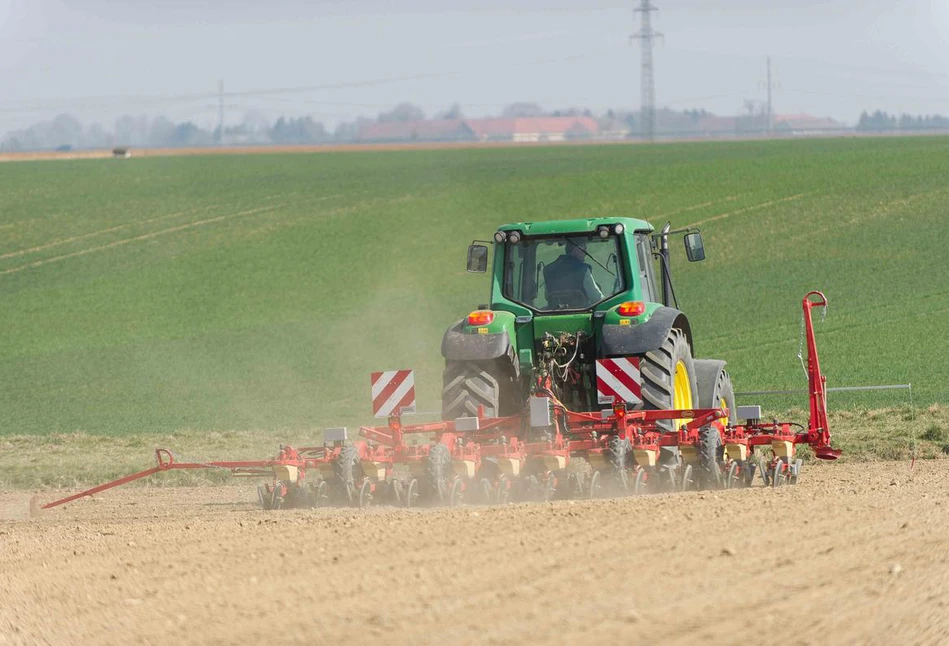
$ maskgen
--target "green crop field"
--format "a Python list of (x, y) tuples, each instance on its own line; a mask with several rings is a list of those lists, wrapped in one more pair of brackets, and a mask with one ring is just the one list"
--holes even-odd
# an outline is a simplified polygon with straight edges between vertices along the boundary
[[(804, 387), (799, 359), (800, 299), (810, 289), (822, 289), (831, 300), (827, 320), (817, 328), (821, 359), (831, 385), (913, 383), (912, 402), (920, 410), (949, 402), (949, 138), (894, 138), (764, 142), (150, 158), (0, 164), (0, 447), (8, 452), (52, 438), (107, 436), (152, 446), (149, 437), (227, 437), (228, 433), (254, 432), (270, 438), (312, 437), (324, 426), (369, 423), (369, 372), (376, 369), (415, 368), (421, 410), (438, 410), (443, 329), (486, 299), (486, 277), (464, 273), (465, 246), (474, 238), (488, 239), (500, 223), (583, 216), (630, 216), (703, 228), (709, 259), (688, 265), (677, 242), (673, 265), (680, 305), (692, 317), (698, 356), (727, 358), (738, 390)], [(904, 393), (838, 399), (843, 408), (879, 408), (878, 400), (903, 404)]]

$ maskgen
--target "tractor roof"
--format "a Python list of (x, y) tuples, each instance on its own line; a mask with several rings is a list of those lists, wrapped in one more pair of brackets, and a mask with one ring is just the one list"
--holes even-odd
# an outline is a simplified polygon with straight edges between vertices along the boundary
[(593, 233), (598, 226), (622, 223), (628, 231), (635, 231), (652, 232), (655, 228), (646, 221), (632, 218), (615, 217), (611, 218), (596, 218), (561, 220), (554, 220), (539, 222), (527, 222), (506, 224), (499, 227), (501, 231), (519, 230), (525, 235), (553, 235), (589, 232)]

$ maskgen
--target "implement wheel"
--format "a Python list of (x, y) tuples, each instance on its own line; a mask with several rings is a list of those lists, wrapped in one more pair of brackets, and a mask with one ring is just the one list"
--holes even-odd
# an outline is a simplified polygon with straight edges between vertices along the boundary
[(327, 484), (325, 480), (321, 480), (316, 483), (311, 483), (307, 485), (305, 496), (305, 505), (311, 508), (319, 508), (325, 505), (327, 497)]
[(590, 477), (588, 488), (588, 495), (589, 499), (595, 499), (600, 497), (602, 490), (602, 486), (600, 482), (600, 471), (593, 471)]
[(697, 484), (699, 489), (717, 489), (722, 487), (722, 477), (721, 464), (724, 459), (724, 448), (720, 432), (717, 427), (709, 425), (700, 429), (697, 447), (698, 452), (697, 469)]
[[(642, 395), (645, 410), (694, 409), (697, 401), (697, 387), (693, 357), (685, 333), (680, 329), (672, 328), (663, 344), (657, 349), (646, 353), (641, 361), (642, 387)], [(667, 430), (675, 430), (690, 420), (659, 420), (659, 425)]]
[(453, 482), (450, 492), (449, 501), (449, 506), (454, 507), (458, 506), (461, 504), (463, 496), (464, 484), (460, 477), (456, 477)]
[(273, 497), (272, 492), (268, 490), (267, 484), (260, 484), (257, 489), (258, 499), (260, 505), (263, 510), (271, 510)]
[(447, 361), (443, 375), (442, 408), (442, 419), (452, 420), (462, 417), (476, 417), (482, 405), (486, 417), (497, 417), (515, 414), (520, 408), (513, 366), (507, 359), (503, 358), (491, 361)]
[(642, 468), (638, 468), (633, 481), (632, 492), (633, 496), (645, 494), (646, 482), (646, 470)]
[(499, 505), (505, 505), (509, 502), (510, 496), (510, 483), (506, 475), (503, 474), (499, 476), (497, 483), (497, 487), (495, 499), (495, 503)]
[(694, 489), (693, 468), (691, 464), (686, 464), (682, 470), (682, 473), (679, 490), (685, 492)]
[(355, 482), (363, 478), (363, 472), (357, 447), (352, 445), (343, 447), (337, 459), (333, 464), (334, 471), (340, 490), (340, 496), (343, 502), (350, 505), (358, 503), (358, 495)]
[(491, 504), (494, 498), (492, 485), (489, 479), (485, 478), (481, 478), (480, 483), (479, 481), (480, 494), (483, 504)]
[(729, 466), (725, 479), (724, 486), (726, 489), (730, 489), (739, 487), (742, 481), (738, 474), (739, 470), (738, 462), (732, 461)]
[(426, 494), (430, 502), (441, 504), (445, 504), (448, 493), (448, 479), (452, 472), (451, 455), (449, 448), (445, 444), (435, 443), (430, 449), (425, 461), (425, 470), (427, 490)]
[(408, 483), (405, 488), (404, 505), (408, 508), (415, 507), (419, 496), (418, 489), (418, 479), (412, 478)]
[(358, 503), (359, 509), (367, 508), (371, 505), (373, 496), (372, 491), (372, 484), (368, 478), (364, 479), (359, 490)]
[(402, 481), (398, 479), (393, 479), (390, 484), (390, 493), (392, 501), (397, 507), (403, 504), (405, 493)]

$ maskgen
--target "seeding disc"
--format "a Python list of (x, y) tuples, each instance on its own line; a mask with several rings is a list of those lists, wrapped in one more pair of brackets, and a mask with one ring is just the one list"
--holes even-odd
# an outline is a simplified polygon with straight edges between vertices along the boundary
[(405, 500), (405, 507), (410, 508), (416, 506), (418, 495), (418, 479), (412, 478), (409, 482), (406, 489)]
[(588, 489), (589, 498), (592, 499), (599, 497), (601, 487), (599, 483), (600, 477), (600, 471), (594, 471), (591, 475), (590, 481)]
[(372, 497), (372, 487), (371, 482), (367, 479), (365, 479), (362, 484), (359, 491), (358, 504), (359, 508), (367, 508), (371, 505)]

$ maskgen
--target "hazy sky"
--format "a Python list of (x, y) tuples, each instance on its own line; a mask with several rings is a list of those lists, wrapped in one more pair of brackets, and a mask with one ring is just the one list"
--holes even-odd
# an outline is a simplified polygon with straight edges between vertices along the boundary
[[(639, 27), (634, 0), (269, 0), (0, 0), (0, 133), (64, 111), (110, 125), (119, 113), (159, 114), (210, 126), (216, 122), (218, 79), (226, 85), (227, 121), (236, 122), (253, 109), (267, 116), (310, 114), (330, 124), (361, 114), (373, 115), (403, 100), (418, 103), (430, 113), (459, 101), (469, 116), (496, 112), (512, 101), (536, 101), (547, 107), (639, 108), (640, 49), (628, 39)], [(678, 109), (702, 107), (723, 115), (741, 112), (744, 99), (765, 99), (765, 56), (772, 55), (776, 114), (806, 112), (854, 123), (862, 109), (949, 114), (949, 0), (716, 0), (653, 0), (660, 9), (653, 26), (665, 36), (655, 50), (657, 104)]]

